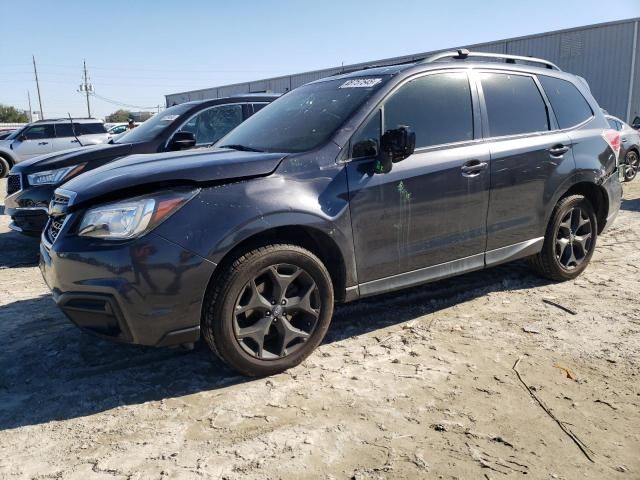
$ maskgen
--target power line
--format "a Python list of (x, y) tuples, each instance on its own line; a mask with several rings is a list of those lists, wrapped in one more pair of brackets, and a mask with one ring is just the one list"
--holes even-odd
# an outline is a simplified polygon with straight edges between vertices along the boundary
[(97, 98), (108, 103), (129, 108), (135, 108), (141, 110), (149, 110), (156, 109), (157, 106), (146, 107), (130, 104), (107, 98), (96, 93), (92, 91), (91, 95)]

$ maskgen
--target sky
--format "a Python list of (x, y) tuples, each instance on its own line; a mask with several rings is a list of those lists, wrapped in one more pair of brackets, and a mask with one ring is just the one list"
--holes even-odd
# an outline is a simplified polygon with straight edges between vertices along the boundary
[(461, 0), (442, 2), (422, 0), (384, 1), (375, 0), (259, 1), (169, 0), (137, 1), (127, 0), (89, 1), (70, 0), (62, 1), (0, 0), (0, 17), (3, 21), (0, 37), (0, 103), (27, 110), (27, 90), (31, 96), (32, 108), (37, 111), (37, 95), (33, 72), (32, 55), (36, 58), (45, 117), (86, 116), (86, 100), (77, 90), (82, 80), (82, 66), (85, 59), (91, 83), (98, 97), (91, 97), (92, 116), (100, 118), (126, 105), (150, 109), (163, 106), (165, 94), (252, 80), (397, 56), (640, 16), (640, 0), (537, 0), (533, 1)]

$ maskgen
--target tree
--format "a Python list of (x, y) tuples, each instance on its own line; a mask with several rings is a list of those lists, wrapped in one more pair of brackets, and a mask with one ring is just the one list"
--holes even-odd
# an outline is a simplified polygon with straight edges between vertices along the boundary
[(131, 112), (123, 109), (119, 109), (106, 117), (105, 121), (109, 123), (126, 123), (131, 116)]
[(25, 123), (29, 121), (28, 116), (24, 112), (20, 111), (13, 107), (0, 104), (0, 123)]

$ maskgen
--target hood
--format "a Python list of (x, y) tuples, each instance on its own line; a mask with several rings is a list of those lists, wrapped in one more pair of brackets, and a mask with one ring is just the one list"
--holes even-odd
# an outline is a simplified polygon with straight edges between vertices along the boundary
[(122, 198), (125, 190), (131, 196), (164, 186), (177, 185), (205, 185), (222, 181), (268, 175), (274, 171), (286, 154), (280, 153), (245, 152), (223, 149), (205, 149), (160, 154), (132, 155), (107, 164), (78, 176), (61, 186), (64, 190), (75, 192), (73, 206), (101, 197)]
[(13, 173), (22, 173), (27, 174), (46, 170), (50, 170), (83, 163), (108, 159), (114, 159), (129, 154), (132, 148), (132, 144), (100, 144), (69, 149), (38, 156), (32, 158), (21, 162), (15, 165), (12, 170)]

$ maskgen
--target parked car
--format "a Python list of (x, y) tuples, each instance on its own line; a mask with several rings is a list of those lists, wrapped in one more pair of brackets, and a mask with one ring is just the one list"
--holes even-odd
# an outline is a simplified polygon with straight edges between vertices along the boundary
[(335, 302), (347, 302), (527, 257), (537, 273), (556, 282), (575, 278), (588, 266), (599, 236), (612, 222), (620, 207), (621, 191), (617, 170), (620, 134), (608, 124), (585, 83), (544, 60), (495, 54), (472, 54), (463, 50), (438, 55), (417, 63), (369, 69), (315, 81), (283, 95), (220, 140), (214, 150), (127, 157), (77, 177), (57, 189), (49, 211), (50, 218), (41, 239), (41, 270), (56, 302), (74, 324), (90, 332), (123, 342), (160, 346), (195, 342), (202, 335), (209, 347), (229, 365), (246, 375), (270, 375), (298, 364), (321, 343), (329, 326)]
[(0, 142), (0, 178), (5, 177), (13, 166), (30, 158), (83, 145), (93, 145), (108, 142), (108, 136), (104, 125), (101, 121), (93, 119), (52, 119), (36, 121), (15, 132), (6, 139)]
[(610, 115), (605, 115), (611, 128), (619, 132), (621, 137), (620, 165), (622, 170), (624, 181), (630, 181), (635, 178), (640, 167), (640, 133), (618, 118)]
[(274, 94), (259, 94), (185, 103), (170, 108), (155, 116), (107, 144), (89, 148), (69, 150), (35, 158), (21, 163), (13, 168), (7, 182), (6, 213), (12, 217), (10, 228), (28, 235), (40, 235), (47, 219), (47, 208), (56, 187), (75, 176), (129, 154), (143, 154), (186, 149), (193, 147), (209, 146), (259, 109), (276, 98)]
[(107, 133), (113, 136), (114, 135), (118, 135), (124, 133), (126, 133), (128, 129), (128, 125), (125, 123), (122, 124), (114, 125), (107, 130)]
[(0, 130), (0, 140), (4, 140), (9, 137), (12, 133), (16, 131), (16, 129), (4, 129)]

